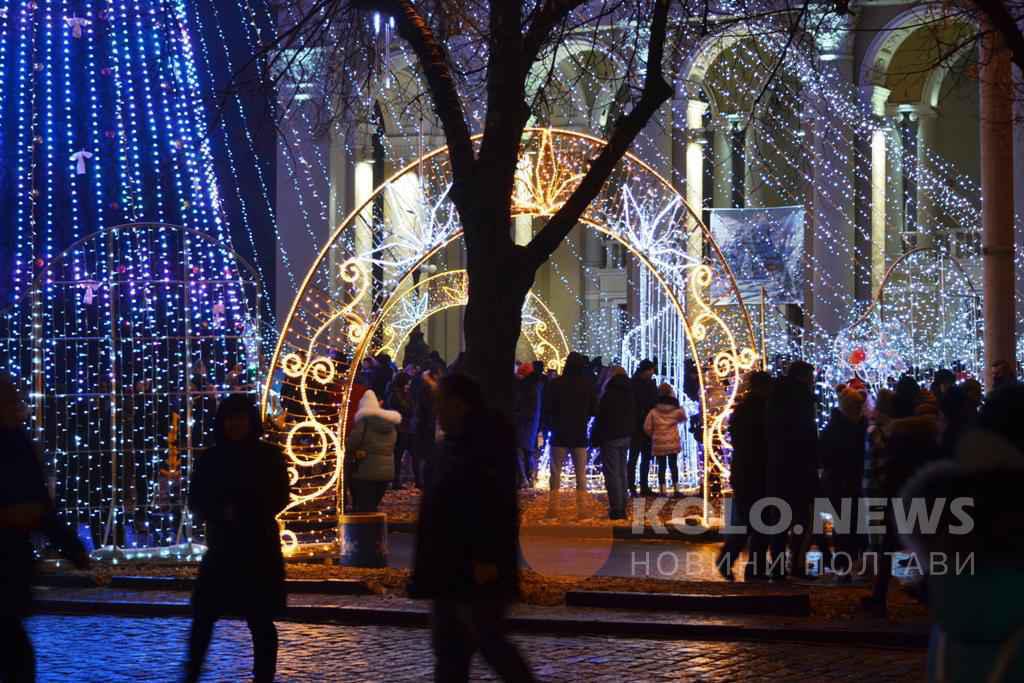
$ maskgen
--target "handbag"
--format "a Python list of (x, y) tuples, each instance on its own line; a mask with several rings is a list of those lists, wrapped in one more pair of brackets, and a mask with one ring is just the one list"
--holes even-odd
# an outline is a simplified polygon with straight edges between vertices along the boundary
[(359, 423), (362, 429), (359, 435), (358, 440), (354, 443), (352, 448), (346, 447), (344, 458), (344, 466), (346, 471), (350, 474), (356, 471), (360, 463), (367, 458), (367, 452), (362, 448), (366, 435), (366, 420)]

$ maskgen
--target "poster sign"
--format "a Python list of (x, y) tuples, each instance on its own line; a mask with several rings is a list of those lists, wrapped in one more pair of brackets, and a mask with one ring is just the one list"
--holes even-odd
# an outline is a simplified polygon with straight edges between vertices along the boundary
[[(715, 209), (711, 211), (710, 229), (734, 275), (743, 302), (753, 304), (759, 300), (761, 287), (765, 288), (767, 302), (771, 304), (802, 304), (804, 300), (805, 277), (804, 262), (804, 210), (802, 206), (732, 209)], [(712, 286), (711, 296), (718, 304), (736, 303), (726, 283), (717, 278)]]

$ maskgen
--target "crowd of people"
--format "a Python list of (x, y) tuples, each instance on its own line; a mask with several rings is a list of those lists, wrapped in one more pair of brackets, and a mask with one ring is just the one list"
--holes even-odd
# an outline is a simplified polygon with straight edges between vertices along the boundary
[[(672, 385), (655, 383), (655, 362), (642, 360), (630, 378), (621, 366), (609, 365), (574, 352), (566, 357), (561, 373), (539, 361), (516, 363), (511, 411), (514, 432), (516, 481), (520, 488), (533, 488), (538, 482), (542, 451), (549, 446), (549, 518), (558, 517), (558, 497), (567, 460), (573, 466), (578, 517), (588, 515), (584, 502), (590, 453), (595, 451), (609, 497), (608, 516), (612, 519), (626, 518), (627, 495), (656, 495), (648, 484), (652, 465), (656, 465), (660, 494), (667, 495), (670, 476), (672, 495), (680, 494), (678, 457), (682, 450), (680, 427), (690, 420)], [(413, 330), (400, 367), (386, 353), (364, 359), (350, 394), (347, 420), (346, 509), (352, 512), (376, 512), (387, 489), (398, 490), (410, 485), (421, 490), (432, 467), (439, 437), (433, 397), (442, 378), (459, 372), (462, 356), (450, 366), (424, 343), (422, 332)]]
[[(830, 538), (815, 533), (815, 500), (828, 500), (830, 509), (858, 515), (858, 502), (869, 499), (895, 500), (905, 493), (908, 483), (935, 463), (952, 463), (962, 452), (964, 437), (984, 426), (1016, 439), (1005, 427), (996, 428), (984, 417), (1008, 401), (1020, 400), (1021, 392), (1012, 376), (994, 367), (994, 389), (984, 401), (981, 384), (971, 377), (958, 382), (955, 373), (944, 369), (936, 371), (929, 386), (923, 387), (911, 375), (901, 377), (892, 386), (872, 389), (856, 378), (835, 388), (838, 401), (820, 435), (817, 426), (814, 367), (796, 360), (779, 379), (759, 370), (746, 375), (728, 426), (732, 447), (730, 527), (748, 529), (748, 533), (729, 534), (721, 552), (719, 568), (725, 578), (733, 579), (733, 564), (744, 547), (748, 550), (747, 580), (781, 579), (788, 575), (806, 577), (805, 553), (814, 542), (823, 550), (840, 582), (848, 582), (866, 551), (875, 550), (879, 559), (872, 595), (864, 600), (864, 608), (884, 615), (893, 553), (907, 543), (896, 535), (891, 501), (885, 511), (888, 532), (878, 539), (861, 532), (856, 519), (849, 529), (834, 527)], [(784, 501), (792, 516), (785, 529), (773, 534), (754, 533), (748, 523), (753, 503), (770, 498)], [(769, 513), (766, 526), (778, 526)]]
[[(907, 375), (887, 387), (869, 387), (855, 378), (835, 388), (836, 407), (818, 433), (815, 368), (797, 360), (779, 378), (758, 370), (745, 374), (728, 427), (732, 447), (730, 528), (717, 565), (725, 578), (732, 580), (735, 560), (747, 551), (747, 580), (783, 580), (806, 575), (805, 554), (813, 542), (833, 557), (832, 568), (846, 582), (871, 548), (878, 560), (865, 610), (885, 614), (894, 550), (972, 554), (971, 575), (928, 576), (919, 593), (934, 606), (938, 664), (968, 671), (979, 663), (998, 662), (1019, 624), (1021, 609), (1012, 601), (997, 603), (1000, 586), (1011, 596), (1024, 572), (1024, 517), (1009, 504), (1024, 479), (1024, 390), (1005, 363), (993, 367), (994, 386), (986, 397), (979, 382), (939, 369), (927, 389)], [(558, 375), (536, 362), (517, 365), (512, 402), (488, 400), (479, 384), (462, 371), (462, 358), (449, 367), (414, 333), (400, 370), (385, 354), (367, 360), (359, 369), (346, 410), (346, 491), (351, 512), (375, 512), (387, 488), (403, 485), (403, 461), (410, 459), (413, 485), (422, 490), (410, 595), (432, 600), (437, 680), (468, 680), (470, 659), (478, 651), (505, 680), (533, 680), (524, 659), (507, 637), (505, 609), (518, 595), (518, 489), (536, 483), (539, 452), (546, 442), (551, 452), (549, 516), (557, 516), (562, 469), (570, 456), (574, 467), (577, 515), (583, 517), (588, 450), (598, 450), (608, 495), (610, 519), (625, 518), (628, 495), (653, 495), (647, 480), (655, 463), (660, 494), (679, 491), (678, 457), (688, 416), (672, 386), (655, 382), (656, 363), (643, 360), (632, 374), (572, 352)], [(185, 680), (198, 680), (216, 620), (228, 616), (244, 618), (253, 634), (255, 681), (274, 680), (278, 636), (273, 622), (285, 608), (284, 563), (275, 519), (290, 498), (288, 477), (281, 449), (263, 441), (259, 413), (250, 398), (235, 394), (218, 405), (213, 446), (197, 461), (191, 482), (190, 508), (206, 528), (207, 546), (195, 591)], [(90, 562), (79, 542), (57, 521), (32, 444), (21, 427), (20, 403), (10, 380), (0, 380), (0, 430), (14, 450), (0, 494), (5, 600), (11, 606), (3, 628), (17, 655), (5, 659), (5, 675), (32, 675), (33, 653), (21, 622), (27, 608), (31, 571), (30, 532), (46, 531), (80, 567)], [(973, 533), (901, 531), (893, 523), (898, 499), (946, 500), (959, 496), (972, 498)], [(844, 501), (885, 498), (885, 533), (873, 538), (856, 526), (819, 534), (817, 501), (828, 500), (832, 510), (845, 510)], [(770, 497), (786, 504), (756, 510), (775, 531), (763, 534), (751, 523), (758, 501)], [(979, 619), (976, 601), (988, 599), (985, 618)]]

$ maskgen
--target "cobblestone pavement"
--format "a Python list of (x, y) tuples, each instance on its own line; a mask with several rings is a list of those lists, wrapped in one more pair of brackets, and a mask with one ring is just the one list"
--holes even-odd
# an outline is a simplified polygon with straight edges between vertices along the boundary
[[(874, 682), (922, 680), (924, 673), (924, 652), (796, 644), (723, 643), (592, 637), (515, 636), (517, 642), (542, 681), (770, 680), (775, 681), (867, 680)], [(36, 647), (41, 681), (119, 682), (124, 681), (173, 681), (179, 678), (188, 626), (186, 619), (38, 616), (28, 622)], [(282, 681), (421, 681), (431, 679), (432, 661), (428, 630), (373, 626), (355, 627), (282, 623), (278, 679)], [(219, 623), (208, 660), (206, 681), (244, 681), (249, 675), (251, 648), (246, 625), (234, 620)], [(473, 680), (495, 680), (479, 659), (474, 663)]]

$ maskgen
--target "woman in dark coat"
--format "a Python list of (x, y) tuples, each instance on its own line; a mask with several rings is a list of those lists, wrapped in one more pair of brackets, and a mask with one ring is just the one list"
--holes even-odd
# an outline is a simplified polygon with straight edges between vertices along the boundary
[(737, 528), (746, 527), (746, 533), (736, 532), (727, 534), (717, 562), (720, 573), (728, 580), (733, 580), (732, 566), (750, 538), (749, 560), (746, 572), (746, 580), (767, 578), (765, 554), (769, 540), (766, 536), (753, 532), (750, 526), (749, 513), (752, 504), (765, 496), (766, 468), (764, 453), (767, 429), (767, 407), (771, 396), (773, 381), (768, 372), (754, 371), (748, 376), (740, 398), (729, 420), (729, 435), (733, 450), (730, 471), (730, 482), (733, 492), (730, 513), (729, 526)]
[(262, 431), (257, 408), (248, 398), (235, 394), (221, 404), (215, 423), (215, 444), (198, 461), (191, 480), (190, 505), (199, 522), (205, 522), (208, 549), (203, 559), (193, 598), (193, 619), (186, 676), (187, 681), (198, 681), (216, 620), (223, 616), (244, 617), (252, 634), (254, 658), (254, 681), (273, 681), (276, 668), (277, 634), (273, 619), (284, 611), (286, 601), (284, 564), (276, 516), (289, 502), (289, 485), (285, 459), (278, 448), (260, 440)]
[(592, 442), (601, 448), (601, 461), (608, 495), (610, 519), (626, 519), (626, 464), (627, 454), (635, 424), (635, 407), (631, 384), (622, 367), (611, 367), (609, 377), (599, 404), (598, 413), (592, 429)]
[(0, 681), (35, 681), (35, 657), (31, 641), (22, 621), (29, 614), (32, 599), (31, 588), (35, 571), (35, 560), (31, 534), (43, 532), (80, 569), (88, 568), (89, 558), (82, 544), (70, 529), (59, 522), (45, 484), (44, 472), (32, 441), (22, 428), (24, 407), (11, 378), (0, 374), (0, 469), (0, 585), (0, 622), (5, 653), (0, 659)]
[[(850, 564), (862, 549), (861, 537), (857, 532), (857, 512), (863, 479), (867, 429), (867, 422), (863, 412), (865, 401), (864, 395), (851, 388), (844, 388), (839, 397), (839, 407), (833, 410), (828, 423), (820, 437), (819, 452), (824, 474), (824, 488), (833, 508), (851, 528), (843, 529), (836, 519), (833, 528), (833, 538), (837, 554), (833, 561), (833, 568), (843, 582), (852, 580)], [(849, 515), (843, 505), (843, 500), (849, 500)]]
[(588, 456), (588, 425), (590, 417), (596, 414), (597, 400), (593, 378), (587, 373), (587, 360), (581, 355), (574, 352), (568, 355), (562, 375), (553, 381), (544, 393), (544, 421), (551, 431), (550, 468), (550, 495), (547, 516), (551, 518), (557, 517), (558, 501), (562, 470), (567, 454), (571, 452), (575, 472), (577, 516), (582, 518), (585, 514), (586, 469)]

